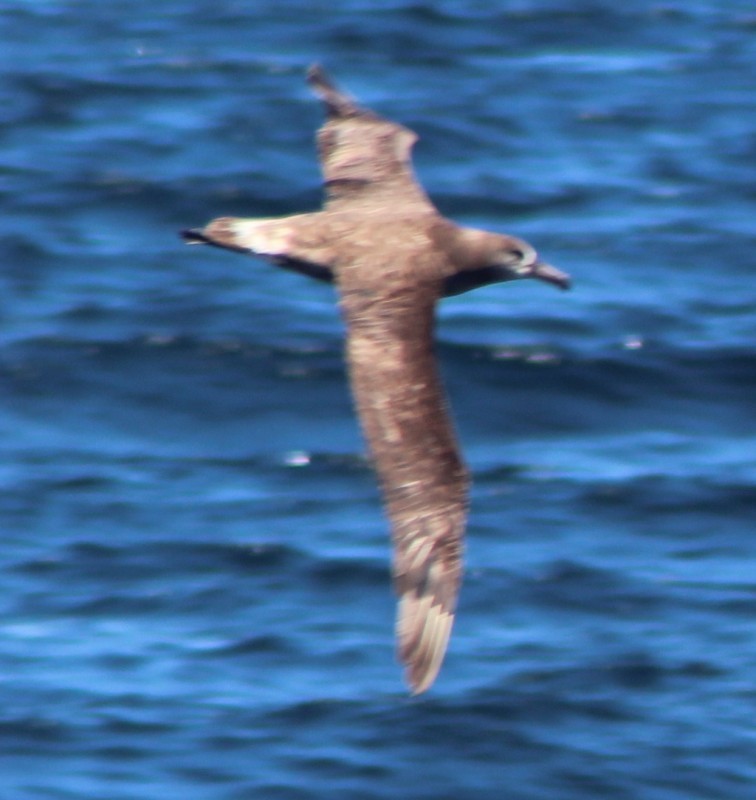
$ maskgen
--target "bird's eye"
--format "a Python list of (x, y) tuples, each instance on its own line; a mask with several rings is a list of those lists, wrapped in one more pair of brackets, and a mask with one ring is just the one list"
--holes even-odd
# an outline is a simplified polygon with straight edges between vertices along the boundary
[(512, 248), (511, 252), (513, 259), (519, 262), (523, 261), (525, 258), (525, 253), (521, 249), (517, 248)]

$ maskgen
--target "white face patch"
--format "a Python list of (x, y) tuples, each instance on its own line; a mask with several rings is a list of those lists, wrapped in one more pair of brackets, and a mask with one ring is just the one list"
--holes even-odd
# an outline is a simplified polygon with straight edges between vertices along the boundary
[[(517, 259), (511, 264), (510, 268), (515, 274), (525, 276), (531, 273), (533, 265), (537, 262), (538, 258), (537, 254), (534, 248), (527, 243), (519, 239), (515, 239), (510, 258)], [(519, 253), (521, 255), (518, 259)]]

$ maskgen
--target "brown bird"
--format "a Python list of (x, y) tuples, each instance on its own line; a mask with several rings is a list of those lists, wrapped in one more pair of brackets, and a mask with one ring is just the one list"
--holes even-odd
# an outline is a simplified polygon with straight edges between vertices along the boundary
[(413, 693), (425, 692), (437, 677), (448, 644), (461, 582), (463, 542), (468, 502), (468, 474), (459, 453), (435, 359), (433, 339), (435, 308), (438, 299), (491, 283), (522, 278), (536, 278), (567, 289), (570, 277), (539, 259), (532, 245), (513, 237), (460, 226), (441, 216), (413, 175), (410, 152), (418, 137), (411, 130), (385, 119), (358, 104), (332, 84), (321, 67), (315, 64), (308, 70), (308, 80), (325, 105), (327, 118), (317, 137), (325, 190), (323, 210), (278, 218), (248, 219), (224, 217), (213, 220), (206, 227), (181, 233), (189, 243), (206, 243), (264, 258), (272, 263), (336, 285), (347, 330), (346, 353), (354, 401), (380, 483), (393, 538), (393, 579), (399, 600), (396, 627), (398, 653)]

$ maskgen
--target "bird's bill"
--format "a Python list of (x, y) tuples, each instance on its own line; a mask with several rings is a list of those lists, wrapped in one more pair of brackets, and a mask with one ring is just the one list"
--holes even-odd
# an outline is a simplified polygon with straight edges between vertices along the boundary
[(571, 284), (571, 279), (568, 274), (545, 262), (539, 261), (533, 265), (530, 277), (531, 277), (551, 283), (564, 290), (569, 289)]

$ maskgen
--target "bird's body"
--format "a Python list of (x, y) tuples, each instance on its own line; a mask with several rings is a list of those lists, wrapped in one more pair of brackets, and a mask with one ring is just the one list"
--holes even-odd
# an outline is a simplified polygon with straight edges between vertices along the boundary
[(278, 265), (336, 285), (347, 330), (346, 355), (355, 404), (381, 486), (394, 544), (393, 577), (399, 600), (397, 620), (398, 655), (406, 666), (408, 682), (416, 694), (426, 690), (434, 681), (446, 651), (461, 581), (463, 540), (467, 511), (468, 476), (457, 446), (433, 352), (434, 309), (439, 298), (497, 281), (533, 276), (566, 288), (569, 277), (539, 260), (532, 246), (513, 237), (458, 226), (440, 215), (412, 174), (410, 155), (416, 134), (363, 108), (335, 88), (319, 67), (311, 68), (308, 78), (326, 105), (328, 119), (317, 135), (327, 201), (321, 211), (271, 219), (218, 218), (201, 230), (184, 231), (185, 239), (254, 254)]

